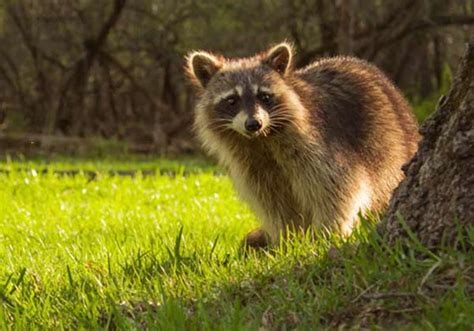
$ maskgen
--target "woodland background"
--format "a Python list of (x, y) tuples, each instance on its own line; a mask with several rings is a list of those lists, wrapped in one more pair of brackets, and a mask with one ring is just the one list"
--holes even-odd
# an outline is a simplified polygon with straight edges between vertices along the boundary
[[(193, 95), (183, 76), (184, 55), (192, 49), (206, 49), (232, 56), (250, 55), (284, 39), (292, 41), (297, 49), (297, 62), (300, 67), (320, 57), (342, 54), (354, 55), (376, 63), (393, 79), (415, 106), (420, 121), (434, 108), (439, 95), (448, 88), (452, 69), (458, 62), (474, 26), (474, 1), (470, 0), (336, 0), (264, 0), (224, 1), (118, 0), (101, 1), (85, 0), (0, 0), (0, 135), (19, 134), (54, 137), (93, 137), (127, 143), (144, 152), (191, 152), (195, 150), (191, 132)], [(15, 140), (5, 138), (11, 147)]]

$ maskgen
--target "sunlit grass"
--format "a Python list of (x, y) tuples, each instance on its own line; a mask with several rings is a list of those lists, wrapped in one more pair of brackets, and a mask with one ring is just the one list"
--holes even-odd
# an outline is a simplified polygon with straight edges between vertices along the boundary
[(56, 171), (74, 171), (81, 170), (85, 172), (93, 171), (98, 172), (121, 171), (141, 171), (146, 172), (151, 171), (169, 173), (179, 173), (185, 171), (197, 173), (198, 172), (209, 172), (216, 171), (221, 172), (222, 170), (204, 157), (190, 157), (168, 158), (153, 156), (126, 155), (118, 156), (108, 156), (104, 157), (98, 156), (87, 156), (71, 158), (59, 155), (46, 158), (39, 156), (34, 158), (30, 157), (26, 158), (21, 155), (10, 155), (0, 156), (0, 171), (13, 169), (20, 170), (29, 170), (34, 169), (38, 172), (43, 170)]
[[(446, 250), (421, 259), (413, 257), (423, 248), (415, 246), (410, 251), (386, 247), (366, 223), (347, 243), (328, 238), (314, 240), (301, 236), (280, 245), (270, 252), (243, 254), (238, 250), (243, 236), (258, 225), (254, 216), (235, 196), (230, 180), (225, 176), (216, 176), (214, 167), (199, 163), (149, 159), (145, 163), (109, 160), (77, 161), (64, 159), (56, 163), (17, 161), (3, 162), (0, 167), (9, 171), (0, 175), (0, 329), (160, 329), (164, 330), (185, 329), (322, 329), (344, 326), (362, 327), (469, 330), (474, 325), (473, 282), (474, 257), (468, 252)], [(174, 168), (173, 176), (154, 175), (112, 176), (106, 171), (119, 168), (132, 169)], [(99, 172), (95, 177), (80, 173), (65, 176), (52, 171), (38, 172), (45, 167), (49, 169), (90, 169)]]

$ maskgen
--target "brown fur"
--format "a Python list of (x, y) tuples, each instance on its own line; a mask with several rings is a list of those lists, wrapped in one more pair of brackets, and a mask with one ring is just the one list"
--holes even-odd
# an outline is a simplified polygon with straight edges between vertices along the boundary
[[(231, 60), (203, 52), (192, 53), (188, 58), (188, 73), (197, 89), (199, 97), (196, 108), (195, 127), (200, 140), (209, 152), (216, 155), (221, 163), (227, 168), (238, 192), (263, 222), (263, 229), (269, 233), (273, 241), (277, 240), (282, 231), (312, 227), (327, 229), (345, 235), (350, 233), (358, 218), (357, 212), (380, 211), (385, 207), (392, 192), (402, 178), (401, 166), (415, 154), (418, 139), (417, 126), (409, 106), (397, 88), (376, 67), (356, 58), (338, 57), (319, 60), (302, 69), (294, 70), (292, 66), (292, 49), (284, 43), (252, 58)], [(249, 136), (240, 129), (237, 113), (243, 117), (268, 117), (268, 121), (257, 134)], [(272, 103), (268, 105), (262, 102), (260, 89), (269, 89)], [(238, 105), (229, 107), (228, 98), (218, 99), (230, 93), (236, 94)]]

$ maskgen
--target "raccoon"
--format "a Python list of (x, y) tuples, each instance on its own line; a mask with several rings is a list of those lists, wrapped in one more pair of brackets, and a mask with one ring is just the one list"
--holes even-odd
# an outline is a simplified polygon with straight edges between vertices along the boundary
[(274, 243), (287, 231), (323, 229), (345, 236), (351, 233), (359, 218), (359, 213), (381, 212), (387, 204), (392, 192), (404, 176), (401, 168), (416, 152), (419, 137), (417, 126), (409, 105), (400, 92), (380, 70), (365, 61), (351, 57), (337, 57), (320, 59), (301, 69), (294, 69), (294, 54), (291, 44), (284, 42), (252, 57), (232, 59), (202, 51), (192, 52), (187, 57), (186, 71), (197, 92), (194, 126), (201, 143), (228, 171), (238, 194), (250, 206), (262, 223), (262, 228), (249, 234), (244, 242), (250, 246), (260, 246)]

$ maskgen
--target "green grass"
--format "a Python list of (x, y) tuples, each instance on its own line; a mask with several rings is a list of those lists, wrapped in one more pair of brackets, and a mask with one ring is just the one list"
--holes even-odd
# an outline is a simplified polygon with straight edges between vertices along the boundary
[(441, 81), (441, 86), (439, 86), (437, 91), (434, 91), (430, 96), (420, 97), (417, 92), (420, 89), (416, 89), (416, 91), (411, 91), (411, 93), (407, 93), (408, 98), (413, 108), (414, 115), (415, 115), (419, 123), (423, 123), (435, 110), (437, 106), (441, 96), (447, 96), (450, 88), (452, 84), (453, 75), (448, 65), (445, 65), (443, 69)]
[(41, 157), (26, 157), (20, 154), (15, 156), (7, 155), (0, 158), (0, 171), (14, 169), (18, 170), (29, 169), (34, 169), (37, 171), (56, 171), (63, 172), (81, 170), (84, 172), (91, 172), (129, 171), (131, 172), (140, 171), (144, 172), (151, 171), (166, 173), (177, 173), (190, 172), (194, 173), (211, 172), (222, 172), (222, 170), (203, 157), (192, 157), (166, 158), (154, 156), (121, 154), (112, 156), (84, 156), (71, 158), (71, 157), (59, 155), (47, 158)]
[[(240, 239), (258, 225), (254, 216), (235, 196), (230, 180), (225, 176), (215, 176), (215, 168), (200, 161), (136, 160), (109, 160), (77, 161), (64, 159), (52, 163), (41, 161), (2, 161), (0, 169), (9, 170), (0, 174), (0, 329), (33, 330), (90, 329), (227, 330), (322, 329), (349, 328), (431, 330), (472, 330), (474, 323), (474, 257), (471, 251), (444, 250), (421, 259), (414, 257), (425, 250), (414, 243), (411, 249), (388, 248), (371, 230), (368, 221), (345, 244), (334, 238), (319, 238), (313, 241), (303, 236), (294, 238), (271, 251), (243, 255), (239, 250)], [(110, 176), (109, 169), (179, 169), (170, 176), (157, 175)], [(93, 178), (84, 173), (64, 177), (52, 169), (90, 169), (98, 172)], [(465, 246), (472, 245), (473, 231)], [(41, 172), (45, 167), (51, 171)]]

